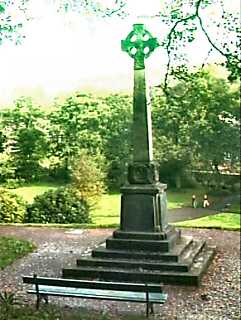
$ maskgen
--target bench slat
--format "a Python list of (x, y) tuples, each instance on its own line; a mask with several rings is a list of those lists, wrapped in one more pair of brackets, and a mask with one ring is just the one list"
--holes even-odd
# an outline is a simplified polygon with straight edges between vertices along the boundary
[[(109, 300), (124, 301), (137, 302), (141, 302), (146, 303), (146, 294), (143, 292), (121, 291), (109, 290), (104, 290), (98, 289), (100, 290), (92, 289), (63, 287), (53, 286), (49, 286), (39, 285), (39, 293), (42, 294), (57, 296), (67, 296), (87, 298), (98, 299)], [(149, 301), (153, 303), (164, 303), (167, 299), (167, 294), (161, 293), (149, 293)], [(29, 290), (28, 293), (37, 294), (36, 290), (34, 287), (33, 290)]]
[[(99, 281), (77, 280), (70, 279), (54, 278), (49, 278), (39, 277), (35, 278), (27, 276), (23, 276), (23, 282), (31, 284), (38, 283), (39, 285), (43, 285), (69, 287), (95, 289), (103, 289), (108, 290), (111, 286), (113, 290), (123, 291), (127, 291), (146, 292), (146, 285), (142, 283), (125, 283), (111, 282)], [(154, 292), (159, 293), (163, 291), (161, 285), (155, 284), (148, 284), (148, 292)]]

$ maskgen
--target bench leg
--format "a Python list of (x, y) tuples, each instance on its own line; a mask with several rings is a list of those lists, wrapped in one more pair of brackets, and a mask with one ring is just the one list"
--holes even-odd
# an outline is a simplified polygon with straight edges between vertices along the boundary
[(36, 309), (39, 310), (40, 304), (42, 299), (44, 299), (45, 303), (48, 304), (48, 296), (44, 294), (37, 294)]
[(40, 305), (41, 297), (38, 293), (37, 295), (36, 306), (36, 310), (39, 310)]
[(147, 302), (146, 305), (146, 317), (148, 318), (150, 314), (154, 315), (154, 310), (153, 303)]
[(150, 303), (150, 314), (153, 314), (154, 316), (154, 308), (153, 303)]

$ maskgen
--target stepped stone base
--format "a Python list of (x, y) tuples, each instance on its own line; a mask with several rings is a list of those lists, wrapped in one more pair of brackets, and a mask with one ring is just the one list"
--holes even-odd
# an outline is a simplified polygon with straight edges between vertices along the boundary
[(114, 231), (112, 236), (107, 239), (105, 243), (94, 249), (90, 255), (81, 257), (77, 260), (77, 264), (76, 268), (70, 269), (63, 269), (63, 278), (86, 279), (96, 279), (108, 281), (133, 282), (143, 282), (160, 283), (178, 285), (191, 285), (196, 286), (200, 285), (201, 279), (213, 257), (216, 249), (207, 245), (205, 241), (201, 240), (195, 240), (191, 237), (181, 235), (180, 231), (168, 226), (166, 232), (127, 232), (119, 230)]

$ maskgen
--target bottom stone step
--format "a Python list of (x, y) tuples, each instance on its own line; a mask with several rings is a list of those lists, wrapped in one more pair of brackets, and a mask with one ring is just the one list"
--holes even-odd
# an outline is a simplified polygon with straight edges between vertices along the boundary
[(189, 272), (176, 272), (162, 271), (133, 270), (119, 269), (99, 267), (95, 268), (91, 267), (82, 267), (71, 269), (63, 269), (63, 278), (86, 279), (95, 279), (109, 281), (131, 282), (154, 283), (159, 283), (181, 285), (199, 286), (201, 278), (203, 274), (206, 270), (213, 257), (215, 251), (213, 247), (207, 247), (205, 246), (201, 252), (197, 255), (191, 268)]

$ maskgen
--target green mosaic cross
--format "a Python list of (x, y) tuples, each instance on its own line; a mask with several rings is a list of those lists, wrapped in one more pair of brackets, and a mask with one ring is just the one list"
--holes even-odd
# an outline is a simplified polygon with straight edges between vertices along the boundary
[(148, 58), (153, 51), (159, 46), (157, 39), (152, 36), (150, 32), (145, 29), (143, 24), (134, 24), (133, 27), (133, 32), (132, 30), (126, 38), (126, 39), (121, 41), (121, 44), (122, 50), (128, 53), (130, 57), (134, 58), (135, 63), (134, 64), (134, 69), (137, 70), (144, 69), (145, 67), (144, 63), (144, 59)]

